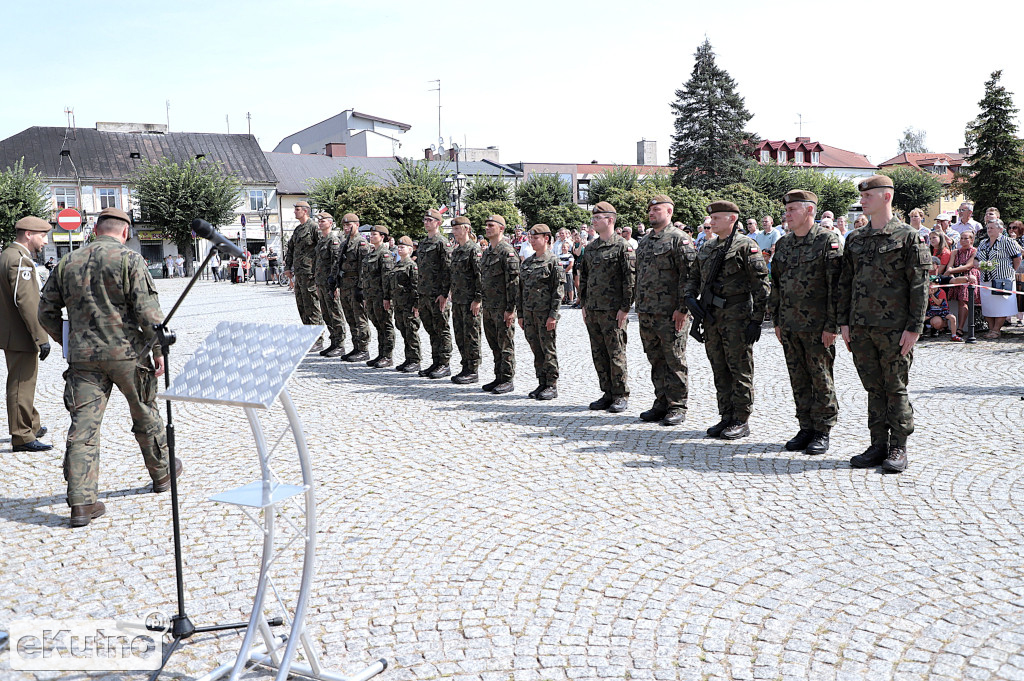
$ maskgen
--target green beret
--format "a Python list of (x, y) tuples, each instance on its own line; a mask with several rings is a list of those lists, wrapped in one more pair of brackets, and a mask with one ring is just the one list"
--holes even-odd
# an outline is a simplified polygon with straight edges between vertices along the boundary
[(886, 176), (876, 174), (864, 180), (858, 184), (858, 191), (863, 192), (871, 189), (880, 188), (893, 188), (894, 186), (892, 179)]
[(672, 199), (666, 195), (662, 194), (659, 194), (652, 197), (649, 201), (649, 206), (660, 204), (669, 204), (674, 206), (674, 203)]
[(796, 202), (809, 202), (814, 204), (818, 204), (818, 197), (811, 191), (795, 189), (785, 194), (782, 201), (785, 204)]
[(464, 216), (458, 216), (452, 220), (451, 224), (452, 226), (459, 225), (463, 225), (470, 226), (470, 221), (468, 217)]
[(48, 222), (38, 217), (32, 216), (27, 216), (18, 220), (15, 225), (15, 230), (20, 230), (36, 232), (49, 232), (52, 227)]
[(592, 211), (593, 214), (610, 214), (617, 215), (617, 212), (614, 206), (607, 202), (603, 201), (595, 205)]
[(542, 223), (534, 225), (529, 231), (529, 234), (537, 235), (544, 234), (550, 235), (551, 231), (548, 225)]
[(712, 202), (708, 207), (707, 211), (709, 215), (717, 212), (734, 213), (738, 215), (740, 211), (737, 205), (730, 201), (721, 200)]

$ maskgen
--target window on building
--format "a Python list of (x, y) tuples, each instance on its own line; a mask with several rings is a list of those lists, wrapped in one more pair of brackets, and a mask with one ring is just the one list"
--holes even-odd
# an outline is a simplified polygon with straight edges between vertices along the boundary
[(781, 148), (778, 152), (778, 160), (779, 164), (787, 162), (787, 151)]
[(579, 180), (577, 184), (577, 203), (584, 204), (589, 204), (589, 180)]
[(810, 154), (811, 162), (813, 164), (819, 164), (820, 152), (814, 151), (813, 150)]
[(763, 149), (760, 153), (760, 163), (769, 163), (771, 159), (770, 150), (768, 149)]
[(53, 195), (57, 210), (62, 210), (66, 208), (74, 208), (78, 206), (77, 197), (77, 191), (75, 187), (53, 187)]
[(804, 162), (804, 151), (794, 151), (794, 163), (800, 164)]
[(97, 191), (100, 209), (111, 208), (120, 208), (120, 193), (118, 188), (108, 187), (99, 187)]
[(249, 190), (248, 194), (249, 196), (249, 211), (255, 211), (262, 210), (265, 206), (266, 196), (264, 190)]

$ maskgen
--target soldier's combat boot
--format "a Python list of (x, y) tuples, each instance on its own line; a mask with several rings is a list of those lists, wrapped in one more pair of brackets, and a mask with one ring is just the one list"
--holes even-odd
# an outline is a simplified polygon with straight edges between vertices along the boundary
[(332, 340), (329, 345), (329, 346), (319, 351), (320, 356), (328, 356), (330, 352), (335, 351), (339, 346)]
[(865, 468), (877, 466), (887, 459), (888, 451), (888, 447), (887, 443), (880, 443), (872, 442), (868, 449), (864, 452), (851, 458), (850, 461), (851, 466), (857, 468)]
[(557, 398), (558, 394), (556, 385), (546, 385), (544, 389), (537, 393), (536, 399), (545, 401)]
[(485, 392), (490, 392), (501, 382), (496, 379), (495, 380), (487, 383), (481, 386), (481, 390)]
[(732, 424), (732, 418), (728, 415), (723, 415), (720, 422), (708, 428), (706, 432), (708, 436), (717, 438), (720, 437), (724, 430)]
[(323, 338), (318, 338), (314, 345), (310, 348), (309, 352), (320, 352), (323, 348)]
[(686, 410), (680, 407), (672, 407), (666, 412), (665, 416), (661, 419), (660, 424), (663, 426), (672, 426), (680, 424), (685, 420), (686, 414)]
[(422, 369), (417, 372), (420, 377), (428, 377), (428, 375), (436, 369), (438, 365), (435, 363), (431, 363), (426, 369)]
[[(152, 490), (155, 493), (162, 493), (170, 489), (171, 483), (170, 473), (153, 481)], [(174, 459), (174, 475), (175, 479), (179, 478), (183, 468), (181, 460), (176, 457)]]
[(354, 347), (352, 350), (346, 353), (345, 353), (340, 357), (341, 361), (348, 361), (348, 358), (352, 355), (358, 351)]
[(463, 369), (459, 374), (451, 378), (452, 382), (460, 385), (474, 383), (478, 381), (478, 376), (477, 372), (467, 369)]
[(528, 397), (536, 399), (538, 394), (546, 387), (542, 382), (533, 390), (528, 393)]
[(898, 473), (904, 471), (907, 466), (906, 448), (904, 446), (890, 445), (887, 456), (881, 465), (882, 471), (890, 473)]
[(811, 439), (804, 450), (807, 455), (818, 455), (823, 454), (829, 449), (830, 443), (830, 437), (828, 432), (820, 431), (813, 431)]
[(722, 431), (720, 437), (721, 439), (732, 440), (748, 436), (750, 433), (748, 422), (734, 419), (730, 425)]
[(370, 367), (375, 367), (377, 363), (381, 358), (380, 354), (378, 356), (371, 359), (366, 362), (366, 365)]
[(100, 500), (90, 505), (77, 505), (71, 507), (70, 526), (74, 528), (87, 526), (92, 520), (104, 515), (106, 509), (104, 504)]
[(626, 411), (628, 408), (628, 400), (624, 397), (617, 397), (612, 400), (612, 402), (607, 409), (608, 412), (613, 413), (620, 413)]
[(800, 428), (797, 434), (785, 444), (785, 449), (789, 451), (800, 451), (805, 449), (811, 441), (814, 433), (811, 429)]
[(347, 362), (355, 362), (366, 361), (369, 357), (369, 353), (365, 350), (354, 350), (354, 351), (342, 359)]
[(387, 368), (393, 366), (393, 359), (389, 356), (381, 356), (372, 366), (375, 368)]
[(600, 398), (590, 403), (588, 408), (591, 410), (606, 410), (611, 406), (613, 399), (610, 395), (606, 394)]
[(433, 379), (438, 379), (449, 376), (451, 375), (450, 365), (446, 364), (435, 366), (434, 370), (428, 373), (428, 378)]
[(502, 394), (506, 394), (512, 392), (514, 388), (514, 384), (510, 381), (506, 381), (498, 384), (489, 392), (496, 395)]
[(640, 419), (646, 422), (652, 422), (659, 421), (665, 417), (668, 412), (666, 408), (659, 407), (656, 403), (651, 409), (641, 412), (639, 416)]
[(341, 355), (345, 354), (343, 345), (339, 344), (328, 350), (328, 351), (320, 353), (325, 356), (333, 358), (343, 356)]
[(411, 373), (416, 372), (420, 374), (418, 375), (423, 375), (419, 362), (410, 361), (406, 361), (396, 369), (399, 371), (405, 373)]

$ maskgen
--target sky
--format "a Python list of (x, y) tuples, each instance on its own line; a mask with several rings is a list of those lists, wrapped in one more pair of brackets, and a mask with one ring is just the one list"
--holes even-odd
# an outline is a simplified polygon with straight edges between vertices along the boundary
[(23, 28), (5, 33), (7, 59), (2, 67), (7, 96), (0, 98), (0, 140), (31, 126), (65, 126), (65, 107), (73, 108), (77, 127), (93, 127), (97, 121), (167, 123), (174, 132), (252, 132), (268, 152), (284, 137), (349, 108), (411, 125), (399, 154), (418, 158), (438, 137), (438, 95), (431, 80), (441, 80), (441, 134), (446, 145), (499, 146), (501, 162), (636, 163), (636, 141), (656, 140), (659, 164), (667, 164), (674, 120), (668, 106), (690, 75), (697, 47), (707, 38), (753, 115), (747, 129), (765, 139), (793, 139), (800, 133), (824, 144), (865, 154), (875, 164), (897, 154), (897, 144), (907, 126), (925, 131), (929, 151), (954, 152), (964, 145), (964, 126), (978, 114), (985, 82), (996, 69), (1018, 106), (1024, 96), (1024, 63), (1012, 3), (893, 0), (883, 4), (729, 0), (698, 2), (516, 0), (512, 2), (356, 2), (319, 0), (229, 2), (182, 0), (173, 3), (60, 1), (6, 5), (3, 24)]

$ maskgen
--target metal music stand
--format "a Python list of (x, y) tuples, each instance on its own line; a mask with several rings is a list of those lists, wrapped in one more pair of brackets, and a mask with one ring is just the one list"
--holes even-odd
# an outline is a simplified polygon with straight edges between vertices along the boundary
[[(302, 423), (285, 385), (325, 327), (221, 322), (200, 346), (167, 390), (158, 396), (165, 399), (242, 407), (247, 415), (259, 458), (261, 480), (211, 496), (209, 500), (237, 505), (255, 526), (263, 540), (263, 552), (257, 588), (248, 626), (236, 661), (220, 666), (199, 679), (212, 681), (229, 673), (233, 681), (252, 663), (277, 669), (276, 681), (283, 681), (291, 674), (329, 681), (364, 681), (383, 671), (388, 664), (382, 658), (354, 675), (345, 676), (322, 669), (315, 649), (305, 629), (305, 618), (315, 567), (316, 520), (313, 478)], [(280, 567), (274, 559), (299, 539), (305, 544), (301, 580), (293, 608), (289, 608), (280, 589), (274, 583), (271, 569)], [(286, 484), (279, 479), (272, 466), (274, 453), (290, 429), (297, 453), (302, 477), (301, 484)], [(270, 448), (256, 409), (268, 410), (279, 399), (289, 423)], [(272, 592), (291, 631), (286, 635), (274, 636), (263, 613), (268, 589)], [(278, 515), (283, 530), (291, 535), (283, 546), (275, 547)], [(294, 661), (301, 645), (304, 663)], [(298, 511), (298, 521), (286, 515), (288, 510)], [(262, 637), (262, 645), (254, 645), (257, 633)]]

